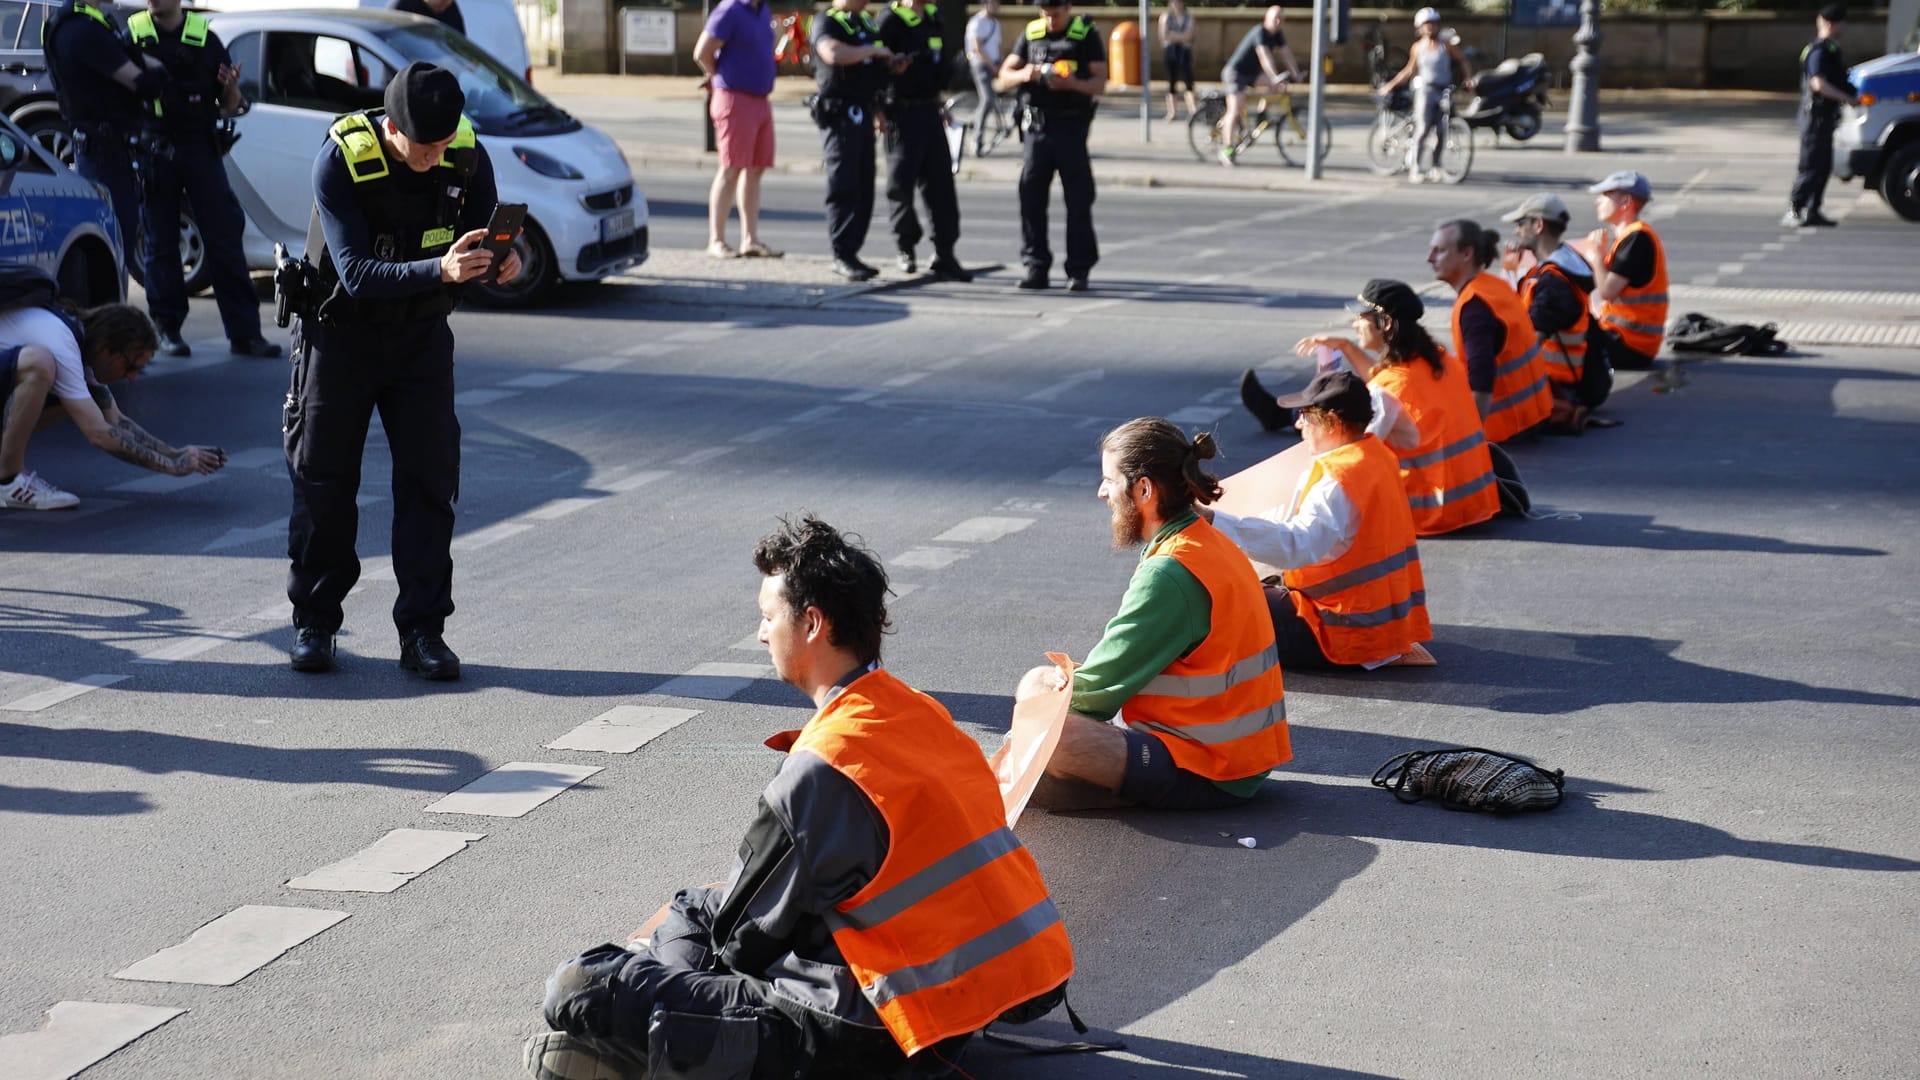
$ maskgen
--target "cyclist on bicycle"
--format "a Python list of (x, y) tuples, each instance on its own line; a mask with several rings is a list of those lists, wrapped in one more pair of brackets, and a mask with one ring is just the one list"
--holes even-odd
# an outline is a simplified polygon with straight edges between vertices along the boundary
[[(1470, 61), (1458, 46), (1441, 39), (1440, 14), (1434, 7), (1424, 7), (1416, 13), (1414, 20), (1418, 36), (1409, 49), (1409, 58), (1402, 70), (1380, 88), (1380, 96), (1387, 97), (1401, 84), (1411, 79), (1415, 90), (1414, 111), (1415, 130), (1408, 152), (1407, 166), (1409, 181), (1414, 183), (1440, 179), (1440, 166), (1445, 145), (1447, 120), (1442, 105), (1443, 97), (1455, 84), (1455, 64), (1460, 74), (1459, 85), (1470, 86), (1473, 79)], [(1431, 172), (1423, 172), (1420, 165), (1428, 133), (1434, 136)]]
[[(1249, 90), (1282, 86), (1288, 77), (1296, 81), (1302, 80), (1300, 69), (1283, 33), (1284, 9), (1276, 4), (1267, 9), (1260, 25), (1252, 28), (1240, 42), (1222, 72), (1226, 103), (1223, 130), (1225, 136), (1220, 154), (1224, 164), (1233, 165), (1240, 137), (1240, 126)], [(1288, 74), (1284, 78), (1279, 72), (1276, 56), (1285, 63)]]

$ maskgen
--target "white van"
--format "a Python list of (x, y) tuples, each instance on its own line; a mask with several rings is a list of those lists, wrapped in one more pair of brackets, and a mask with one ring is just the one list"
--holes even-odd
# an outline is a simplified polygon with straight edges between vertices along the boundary
[[(513, 0), (456, 0), (465, 26), (466, 36), (509, 69), (531, 82), (531, 73), (529, 53)], [(192, 5), (198, 9), (212, 11), (248, 12), (357, 8), (387, 9), (389, 0), (205, 0)]]

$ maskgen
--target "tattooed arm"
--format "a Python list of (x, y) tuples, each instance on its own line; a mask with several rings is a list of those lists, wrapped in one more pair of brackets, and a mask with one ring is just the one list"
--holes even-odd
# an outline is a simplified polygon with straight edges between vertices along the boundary
[(199, 446), (173, 447), (147, 432), (118, 409), (117, 404), (105, 386), (89, 381), (89, 398), (60, 399), (60, 404), (92, 445), (128, 463), (172, 475), (210, 474), (224, 466), (227, 457), (221, 448)]

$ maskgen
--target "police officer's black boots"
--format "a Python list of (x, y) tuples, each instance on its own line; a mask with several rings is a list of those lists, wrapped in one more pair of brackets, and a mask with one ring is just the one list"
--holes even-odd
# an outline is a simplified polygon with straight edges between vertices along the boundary
[(430, 681), (444, 681), (458, 679), (460, 672), (460, 660), (437, 633), (415, 632), (402, 637), (400, 663), (402, 668)]
[(899, 251), (897, 257), (897, 264), (900, 270), (905, 273), (914, 273), (918, 270), (916, 255), (913, 249), (907, 248)]
[(936, 281), (969, 282), (973, 280), (973, 274), (966, 270), (951, 251), (938, 254), (928, 269)]
[(189, 344), (184, 341), (179, 331), (162, 327), (157, 329), (158, 351), (168, 356), (179, 357), (189, 356), (192, 350)]
[(1045, 290), (1051, 288), (1048, 269), (1030, 266), (1022, 280), (1018, 283), (1018, 288), (1025, 290)]
[(330, 671), (334, 668), (336, 655), (334, 634), (311, 627), (297, 628), (295, 642), (290, 652), (290, 663), (293, 670), (300, 672), (314, 673)]

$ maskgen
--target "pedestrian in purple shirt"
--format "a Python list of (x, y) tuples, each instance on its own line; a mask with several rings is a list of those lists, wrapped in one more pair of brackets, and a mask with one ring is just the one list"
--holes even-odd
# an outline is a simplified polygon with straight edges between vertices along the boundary
[[(774, 163), (775, 141), (770, 98), (776, 72), (773, 34), (767, 0), (723, 0), (712, 11), (694, 49), (695, 60), (705, 74), (700, 86), (711, 89), (710, 114), (715, 127), (720, 163), (709, 194), (709, 255), (716, 258), (781, 256), (758, 238), (761, 174)], [(738, 252), (727, 244), (725, 236), (727, 218), (735, 201), (736, 190), (742, 225), (742, 244)]]

